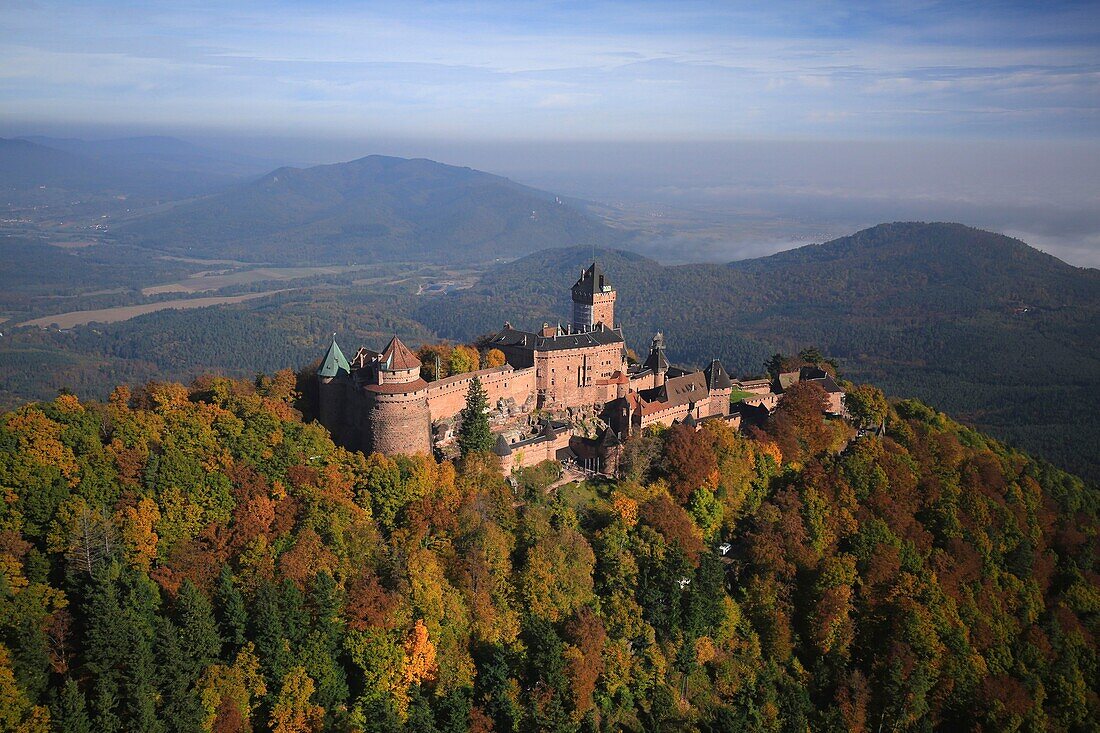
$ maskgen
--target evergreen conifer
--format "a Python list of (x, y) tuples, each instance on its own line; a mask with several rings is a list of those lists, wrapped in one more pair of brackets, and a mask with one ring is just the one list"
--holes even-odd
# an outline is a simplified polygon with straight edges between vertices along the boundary
[(490, 431), (488, 417), (486, 413), (488, 406), (487, 395), (478, 378), (474, 377), (471, 381), (467, 394), (465, 407), (461, 412), (461, 425), (458, 438), (459, 447), (463, 457), (475, 452), (483, 452), (491, 450), (493, 446), (493, 438)]

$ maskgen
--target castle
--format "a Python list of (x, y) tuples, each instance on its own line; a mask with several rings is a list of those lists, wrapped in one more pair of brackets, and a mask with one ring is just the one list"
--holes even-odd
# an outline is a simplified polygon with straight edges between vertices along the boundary
[[(353, 449), (386, 454), (428, 452), (451, 437), (449, 427), (463, 407), (472, 378), (477, 377), (486, 391), (497, 436), (495, 451), (501, 458), (505, 471), (547, 460), (582, 459), (599, 468), (611, 470), (622, 439), (651, 425), (691, 424), (716, 418), (739, 424), (740, 414), (730, 412), (730, 399), (734, 384), (717, 358), (700, 372), (670, 366), (661, 333), (655, 334), (644, 362), (630, 365), (621, 326), (615, 320), (616, 291), (598, 264), (592, 263), (571, 288), (573, 322), (565, 326), (544, 324), (538, 332), (515, 329), (509, 322), (489, 341), (488, 348), (501, 350), (506, 364), (427, 382), (421, 376), (421, 361), (396, 335), (380, 353), (362, 347), (349, 363), (333, 338), (318, 371), (321, 421), (339, 443)], [(588, 435), (576, 428), (579, 416), (590, 417)], [(529, 416), (537, 409), (547, 417), (535, 425)]]

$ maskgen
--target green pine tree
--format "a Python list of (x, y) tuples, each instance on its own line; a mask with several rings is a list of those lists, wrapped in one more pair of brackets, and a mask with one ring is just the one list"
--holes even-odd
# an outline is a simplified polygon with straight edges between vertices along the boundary
[(188, 662), (188, 672), (196, 680), (206, 666), (218, 659), (221, 647), (221, 642), (210, 601), (189, 580), (185, 580), (180, 587), (175, 603), (175, 619), (179, 629), (180, 643)]
[(70, 678), (66, 680), (57, 698), (51, 706), (52, 729), (61, 733), (91, 733), (93, 729), (87, 713), (85, 697), (75, 681)]
[(273, 704), (282, 681), (289, 669), (292, 661), (284, 627), (283, 616), (279, 604), (280, 598), (279, 587), (269, 580), (260, 586), (251, 607), (249, 637), (254, 643), (268, 691), (264, 701), (268, 704)]
[(487, 395), (479, 379), (475, 376), (471, 381), (467, 394), (465, 407), (461, 412), (461, 426), (459, 432), (458, 441), (461, 453), (463, 457), (475, 452), (492, 450), (493, 444), (493, 438), (491, 433), (487, 414), (488, 404)]
[(162, 618), (158, 623), (155, 649), (157, 668), (157, 687), (160, 693), (158, 713), (165, 723), (169, 733), (182, 733), (200, 728), (204, 712), (195, 687), (198, 677), (194, 670), (194, 663), (190, 653), (183, 646), (179, 629), (171, 620)]
[(344, 631), (341, 619), (342, 601), (335, 582), (327, 571), (320, 571), (311, 582), (307, 601), (313, 616), (312, 628), (303, 645), (300, 658), (316, 687), (314, 701), (326, 709), (327, 728), (334, 728), (338, 712), (347, 706), (349, 691), (345, 670), (339, 661), (340, 649)]
[(227, 658), (231, 658), (245, 642), (248, 619), (248, 615), (243, 596), (234, 581), (233, 574), (228, 565), (224, 565), (220, 573), (215, 593), (216, 616), (220, 635), (228, 648)]

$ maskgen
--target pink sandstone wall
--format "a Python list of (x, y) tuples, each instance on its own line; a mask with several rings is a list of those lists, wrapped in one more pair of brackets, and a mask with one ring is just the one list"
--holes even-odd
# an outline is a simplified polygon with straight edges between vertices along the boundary
[(490, 408), (494, 407), (497, 401), (502, 398), (512, 398), (519, 405), (523, 405), (527, 398), (535, 393), (535, 368), (515, 369), (508, 365), (453, 376), (432, 382), (423, 391), (427, 398), (432, 420), (436, 421), (454, 416), (464, 408), (469, 385), (473, 377), (477, 376), (486, 392)]
[(614, 326), (614, 305), (616, 298), (616, 293), (613, 291), (608, 293), (599, 293), (593, 296), (592, 319), (594, 325), (602, 322), (610, 328)]
[(746, 404), (754, 406), (763, 406), (767, 408), (769, 412), (773, 410), (778, 403), (780, 395), (773, 393), (761, 394), (750, 397), (743, 400)]
[(569, 431), (564, 431), (552, 440), (541, 441), (533, 444), (514, 449), (509, 455), (502, 457), (502, 469), (505, 474), (509, 473), (515, 468), (529, 467), (548, 460), (556, 460), (556, 452), (560, 449), (567, 447), (570, 442), (571, 435)]
[(641, 417), (641, 428), (645, 428), (653, 425), (663, 425), (667, 427), (671, 426), (675, 420), (682, 420), (688, 415), (689, 409), (689, 404), (685, 404), (667, 408)]
[(389, 455), (396, 454), (431, 453), (430, 422), (428, 406), (421, 389), (419, 392), (373, 395), (369, 402), (368, 415), (373, 451)]
[(596, 383), (600, 380), (607, 380), (614, 372), (622, 369), (621, 344), (614, 343), (602, 346), (572, 350), (538, 352), (535, 357), (536, 381), (538, 390), (545, 395), (544, 404), (549, 407), (578, 406), (602, 403), (607, 392), (607, 387)]

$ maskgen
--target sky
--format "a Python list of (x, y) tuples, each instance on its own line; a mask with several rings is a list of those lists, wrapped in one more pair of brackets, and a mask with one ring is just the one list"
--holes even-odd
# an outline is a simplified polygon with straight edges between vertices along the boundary
[[(1010, 212), (1022, 205), (1055, 205), (1094, 215), (1100, 207), (1100, 175), (1082, 164), (1100, 151), (1100, 2), (693, 2), (526, 2), (522, 0), (467, 2), (50, 2), (22, 0), (0, 4), (0, 136), (43, 134), (101, 137), (156, 133), (209, 141), (263, 155), (306, 163), (335, 161), (373, 152), (419, 155), (481, 167), (576, 195), (679, 201), (693, 189), (693, 202), (720, 207), (730, 192), (777, 190), (824, 197), (823, 202), (871, 197), (965, 205), (977, 199)], [(947, 179), (934, 163), (956, 168), (960, 153), (990, 174)], [(774, 154), (772, 168), (745, 146), (756, 142)], [(871, 170), (875, 183), (853, 180), (851, 170)], [(882, 181), (879, 160), (903, 172)], [(639, 183), (638, 160), (650, 164)], [(1100, 222), (1094, 235), (1100, 265)]]
[(556, 2), (179, 2), (46, 2), (23, 0), (0, 7), (0, 104), (8, 121), (89, 123), (353, 136), (357, 134), (511, 139), (658, 140), (769, 138), (963, 137), (1087, 138), (1100, 130), (1100, 3), (891, 2)]

